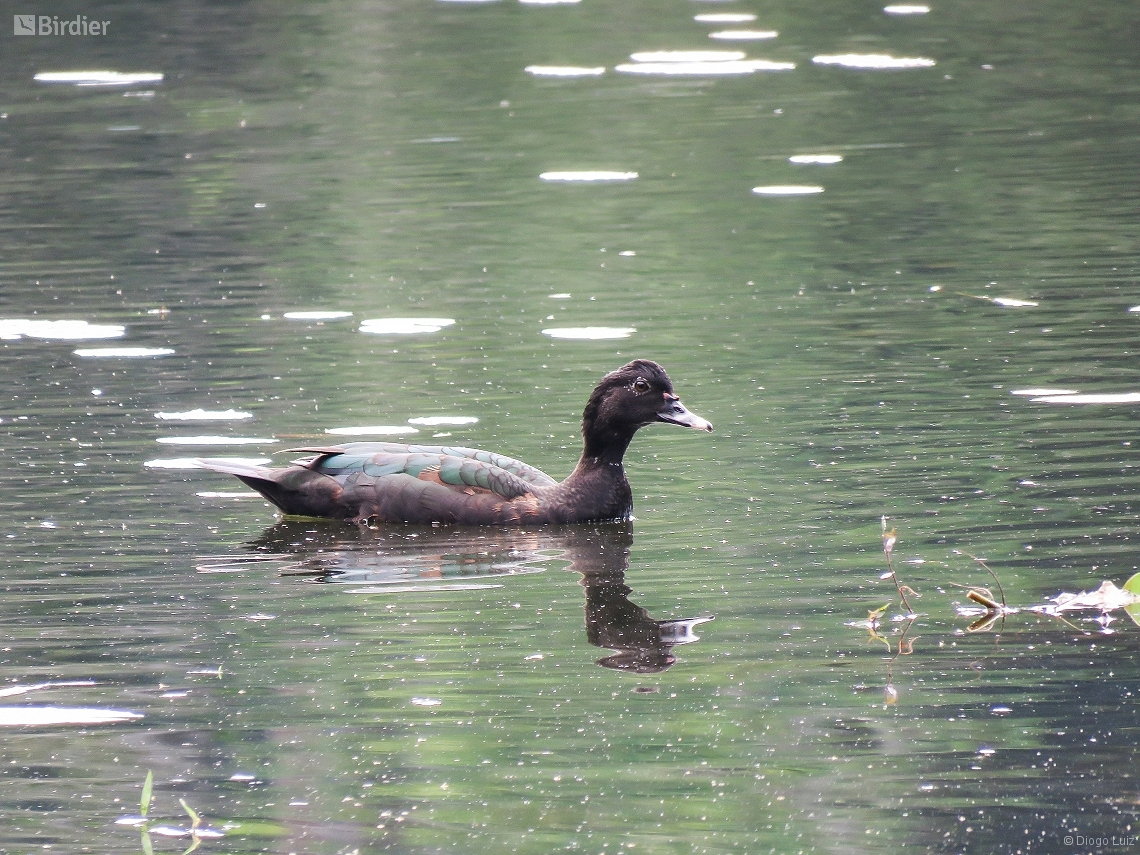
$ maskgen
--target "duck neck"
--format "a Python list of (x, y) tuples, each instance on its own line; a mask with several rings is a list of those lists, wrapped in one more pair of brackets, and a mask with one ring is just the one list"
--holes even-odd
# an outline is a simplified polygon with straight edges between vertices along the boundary
[(618, 471), (623, 471), (622, 464), (624, 454), (633, 438), (633, 434), (615, 431), (598, 431), (584, 434), (584, 448), (578, 467), (580, 469), (614, 468)]

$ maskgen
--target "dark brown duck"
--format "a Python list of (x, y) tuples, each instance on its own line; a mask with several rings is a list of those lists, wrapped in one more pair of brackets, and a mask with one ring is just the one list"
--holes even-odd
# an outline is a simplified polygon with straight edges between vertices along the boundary
[(235, 475), (288, 515), (326, 517), (359, 524), (368, 522), (515, 525), (627, 520), (632, 512), (632, 495), (621, 460), (637, 429), (658, 422), (711, 432), (711, 423), (685, 409), (663, 368), (654, 361), (636, 360), (605, 376), (590, 396), (582, 420), (584, 451), (574, 471), (561, 483), (522, 461), (476, 449), (369, 442), (295, 449), (315, 455), (283, 468), (269, 468), (211, 459), (199, 460), (200, 468)]

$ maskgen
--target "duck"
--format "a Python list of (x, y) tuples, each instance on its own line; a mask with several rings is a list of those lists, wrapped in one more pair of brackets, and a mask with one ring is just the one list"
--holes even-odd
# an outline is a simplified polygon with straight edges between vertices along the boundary
[(667, 424), (711, 433), (714, 425), (684, 407), (663, 367), (651, 360), (637, 359), (605, 375), (590, 395), (582, 416), (583, 451), (575, 469), (561, 482), (527, 463), (496, 453), (472, 448), (376, 442), (354, 442), (337, 445), (294, 448), (288, 451), (310, 455), (276, 469), (231, 460), (204, 458), (195, 460), (198, 468), (235, 476), (289, 516), (330, 518), (357, 525), (393, 523), (515, 526), (620, 521), (630, 520), (633, 508), (632, 493), (623, 465), (624, 455), (637, 430), (652, 424)]

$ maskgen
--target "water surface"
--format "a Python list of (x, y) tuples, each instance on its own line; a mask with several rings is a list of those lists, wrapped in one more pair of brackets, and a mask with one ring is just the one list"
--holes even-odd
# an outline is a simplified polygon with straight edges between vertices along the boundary
[[(922, 15), (849, 4), (401, 2), (336, 6), (106, 6), (82, 11), (113, 23), (103, 38), (6, 37), (0, 56), (0, 307), (3, 587), (1, 850), (140, 852), (139, 801), (148, 770), (155, 781), (147, 828), (155, 849), (184, 851), (191, 807), (223, 839), (202, 838), (201, 851), (351, 852), (875, 852), (901, 845), (946, 852), (1090, 852), (1134, 849), (1138, 629), (1125, 612), (1020, 613), (977, 626), (965, 586), (1001, 587), (1010, 606), (1032, 606), (1135, 573), (1137, 202), (1136, 16), (1130, 3), (932, 6)], [(711, 437), (657, 426), (638, 435), (626, 460), (637, 506), (632, 525), (506, 532), (284, 522), (233, 479), (181, 467), (194, 454), (285, 460), (283, 450), (358, 430), (503, 451), (562, 478), (577, 460), (580, 410), (599, 376), (637, 356), (662, 361), (686, 404), (718, 427)], [(729, 47), (747, 67), (619, 70), (642, 55)], [(41, 73), (100, 70), (138, 76), (91, 86), (34, 79)], [(882, 548), (883, 517), (898, 537), (890, 561), (918, 617), (907, 621)], [(735, 26), (779, 36), (726, 43), (708, 35)], [(693, 18), (727, 12), (756, 17), (742, 25)], [(874, 635), (860, 621), (887, 604)]]

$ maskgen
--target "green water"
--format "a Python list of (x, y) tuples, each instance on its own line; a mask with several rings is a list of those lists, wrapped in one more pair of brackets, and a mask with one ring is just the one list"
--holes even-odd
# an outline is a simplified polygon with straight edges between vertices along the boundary
[[(644, 2), (543, 6), (398, 0), (381, 4), (112, 4), (59, 11), (112, 21), (106, 38), (0, 36), (0, 413), (2, 586), (0, 851), (143, 852), (139, 828), (115, 821), (136, 814), (148, 769), (155, 775), (148, 844), (181, 853), (194, 842), (154, 830), (192, 826), (179, 798), (224, 838), (202, 838), (199, 852), (850, 853), (908, 845), (933, 852), (1115, 852), (1135, 849), (1138, 629), (1124, 612), (1020, 613), (975, 632), (964, 586), (997, 586), (971, 555), (985, 559), (1014, 607), (1127, 579), (1137, 570), (1136, 403), (1044, 403), (1017, 392), (1048, 387), (1102, 395), (1135, 393), (1140, 117), (1133, 3), (934, 4), (927, 15), (889, 15), (872, 3)], [(338, 441), (326, 429), (409, 425), (408, 419), (470, 417), (474, 423), (420, 425), (407, 441), (488, 447), (564, 477), (577, 461), (580, 410), (599, 376), (637, 356), (661, 361), (688, 407), (717, 425), (711, 436), (661, 427), (643, 430), (626, 457), (637, 517), (631, 526), (506, 532), (283, 522), (232, 478), (152, 464), (193, 455), (266, 457), (297, 445)], [(634, 51), (730, 48), (796, 68), (730, 76), (650, 76), (615, 71)], [(162, 83), (98, 88), (35, 82), (35, 73), (92, 69), (164, 73)], [(16, 336), (15, 319), (123, 325), (122, 337), (95, 341)], [(935, 60), (935, 65), (878, 71), (812, 63), (815, 56), (853, 53)], [(359, 331), (363, 320), (395, 317), (452, 319), (431, 332), (383, 336)], [(637, 172), (634, 181), (560, 184), (538, 176), (567, 169)], [(890, 559), (918, 617), (907, 623), (882, 550), (883, 516), (899, 536)], [(528, 65), (606, 67), (599, 76), (554, 79), (524, 72)], [(632, 328), (625, 339), (554, 338), (543, 329)], [(179, 422), (155, 416), (196, 410), (248, 412), (247, 420)], [(75, 350), (116, 346), (172, 349), (151, 357), (80, 356)], [(776, 39), (721, 43), (709, 31), (777, 29)], [(694, 14), (755, 13), (751, 24), (696, 23)], [(754, 186), (822, 186), (812, 195), (764, 196)], [(351, 311), (335, 321), (287, 320), (286, 311)], [(219, 447), (157, 441), (204, 435), (227, 438)], [(887, 603), (877, 639), (857, 623)], [(842, 155), (833, 165), (789, 163), (802, 154)], [(140, 716), (93, 724), (76, 710)]]

